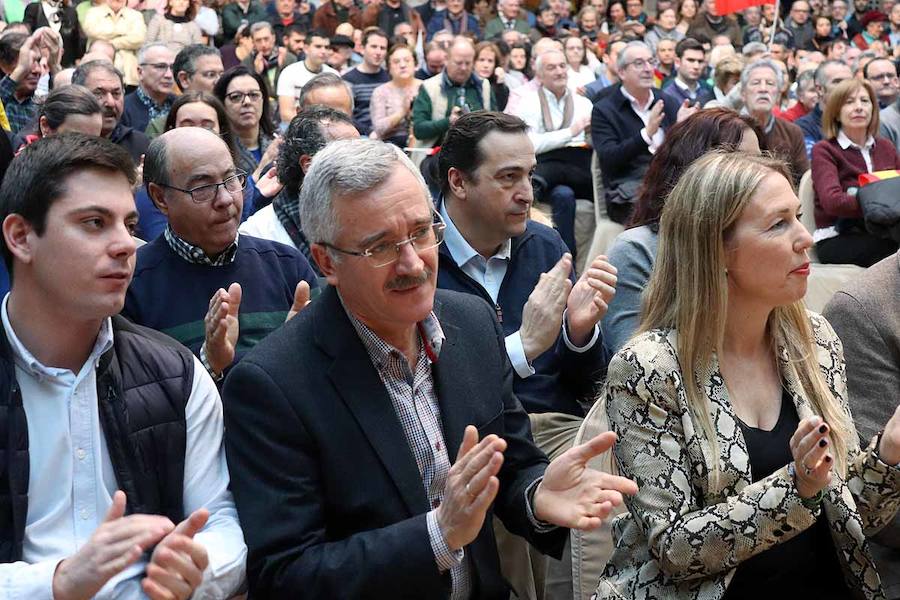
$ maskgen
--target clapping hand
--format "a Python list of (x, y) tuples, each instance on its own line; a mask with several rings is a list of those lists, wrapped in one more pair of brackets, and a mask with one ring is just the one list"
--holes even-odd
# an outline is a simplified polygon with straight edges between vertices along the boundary
[(595, 326), (605, 315), (608, 309), (608, 305), (614, 296), (617, 282), (617, 269), (609, 263), (606, 256), (601, 255), (596, 258), (578, 280), (569, 295), (567, 303), (567, 321), (570, 341), (577, 346), (581, 347), (587, 342)]
[(232, 283), (227, 290), (218, 289), (211, 299), (205, 321), (205, 353), (209, 364), (214, 373), (221, 373), (233, 362), (239, 333), (239, 322), (238, 317), (242, 294), (241, 286), (237, 283)]
[(795, 485), (801, 497), (808, 498), (815, 496), (831, 482), (834, 461), (830, 451), (831, 444), (829, 436), (830, 428), (820, 416), (813, 416), (802, 420), (790, 440), (789, 445), (794, 461), (796, 477)]
[(571, 255), (565, 253), (553, 268), (541, 275), (538, 282), (529, 297), (523, 309), (522, 325), (519, 331), (525, 355), (530, 363), (553, 345), (560, 332), (563, 314), (572, 284), (568, 277), (572, 267)]
[(624, 477), (608, 474), (588, 467), (587, 463), (593, 458), (611, 449), (616, 440), (616, 433), (604, 432), (583, 444), (570, 449), (550, 463), (534, 495), (534, 514), (537, 519), (564, 527), (585, 530), (597, 529), (614, 508), (623, 504), (623, 494), (634, 495), (638, 490), (636, 483)]
[(896, 465), (900, 464), (900, 406), (899, 404), (894, 413), (885, 426), (878, 451), (879, 456), (884, 463), (891, 465)]
[(146, 576), (142, 581), (142, 588), (151, 600), (187, 600), (202, 582), (204, 571), (208, 565), (208, 556), (205, 548), (193, 539), (207, 522), (210, 513), (205, 509), (199, 509), (182, 522), (156, 546), (146, 570)]

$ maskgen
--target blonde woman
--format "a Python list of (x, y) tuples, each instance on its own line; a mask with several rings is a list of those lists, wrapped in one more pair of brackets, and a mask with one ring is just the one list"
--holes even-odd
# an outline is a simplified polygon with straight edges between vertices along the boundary
[(799, 204), (782, 161), (740, 153), (711, 153), (692, 163), (669, 196), (661, 219), (658, 257), (647, 289), (639, 333), (612, 360), (604, 393), (611, 426), (620, 438), (614, 450), (622, 475), (638, 482), (639, 494), (625, 501), (630, 512), (612, 524), (616, 547), (595, 594), (600, 599), (842, 598), (883, 598), (880, 582), (864, 540), (890, 520), (900, 502), (900, 407), (879, 434), (861, 451), (847, 406), (843, 353), (839, 340), (823, 317), (806, 311), (801, 301), (806, 291), (812, 238), (798, 219)]

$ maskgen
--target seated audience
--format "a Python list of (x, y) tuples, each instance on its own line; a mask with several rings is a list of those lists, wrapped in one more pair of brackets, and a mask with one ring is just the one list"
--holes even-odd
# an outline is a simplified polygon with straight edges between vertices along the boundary
[(222, 445), (222, 407), (216, 388), (198, 360), (170, 339), (135, 325), (119, 315), (134, 268), (135, 241), (131, 233), (137, 218), (131, 191), (136, 179), (134, 165), (127, 152), (104, 138), (69, 133), (42, 139), (25, 148), (6, 173), (0, 193), (4, 261), (12, 274), (13, 287), (0, 306), (4, 397), (8, 398), (0, 447), (2, 462), (0, 581), (4, 598), (43, 598), (228, 598), (241, 591), (247, 551), (229, 488), (229, 477)]
[(379, 597), (385, 589), (398, 599), (509, 598), (510, 589), (501, 574), (490, 518), (495, 513), (510, 530), (544, 551), (559, 556), (568, 536), (567, 527), (598, 528), (624, 494), (636, 491), (630, 481), (586, 468), (586, 461), (609, 448), (615, 437), (607, 432), (566, 452), (550, 464), (531, 439), (527, 416), (511, 390), (512, 370), (504, 352), (503, 336), (491, 307), (471, 295), (435, 289), (443, 224), (436, 219), (429, 192), (417, 168), (396, 146), (364, 138), (334, 142), (317, 154), (301, 188), (300, 216), (315, 259), (330, 284), (312, 304), (261, 343), (231, 371), (224, 390), (228, 457), (236, 500), (249, 547), (248, 574), (250, 589), (262, 597), (281, 598), (301, 590), (312, 598)]
[(814, 242), (798, 218), (800, 203), (793, 190), (790, 173), (778, 159), (740, 153), (714, 152), (691, 164), (668, 197), (661, 220), (658, 258), (648, 284), (639, 333), (612, 359), (603, 396), (611, 427), (620, 438), (614, 450), (621, 474), (636, 479), (639, 489), (612, 530), (616, 545), (597, 589), (597, 599), (646, 598), (883, 598), (880, 582), (865, 539), (891, 521), (900, 505), (900, 407), (893, 411), (881, 434), (860, 445), (848, 407), (841, 343), (824, 317), (808, 312), (803, 304), (810, 268), (807, 252)]
[(146, 31), (146, 24), (141, 12), (125, 5), (127, 0), (109, 0), (89, 9), (86, 14), (82, 25), (88, 41), (87, 45), (90, 50), (96, 41), (107, 41), (115, 48), (114, 65), (123, 75), (124, 84), (130, 88), (136, 87), (139, 83), (137, 69), (138, 65), (137, 52), (145, 43)]
[(875, 58), (867, 63), (862, 70), (863, 78), (871, 84), (875, 92), (878, 102), (879, 109), (889, 106), (900, 96), (900, 78), (898, 78), (897, 67), (892, 60), (885, 58)]
[(141, 132), (146, 130), (151, 120), (166, 115), (175, 99), (173, 92), (174, 84), (174, 61), (175, 55), (164, 43), (154, 42), (141, 48), (138, 54), (138, 71), (139, 85), (135, 91), (125, 96), (123, 113), (121, 119), (122, 124)]
[(407, 147), (410, 131), (412, 106), (421, 85), (421, 80), (415, 77), (416, 63), (415, 54), (411, 48), (402, 44), (396, 44), (388, 51), (387, 58), (388, 69), (391, 77), (390, 81), (378, 87), (373, 91), (370, 106), (373, 129), (378, 139), (390, 142), (402, 148)]
[(816, 229), (814, 236), (818, 258), (822, 263), (845, 263), (868, 267), (897, 250), (897, 243), (889, 239), (876, 237), (866, 231), (857, 195), (859, 190), (858, 178), (860, 174), (900, 168), (900, 159), (894, 146), (890, 141), (879, 136), (879, 117), (875, 92), (867, 82), (854, 78), (841, 83), (832, 90), (822, 118), (822, 126), (826, 139), (814, 145), (812, 155), (812, 180), (815, 193), (815, 211)]
[(852, 78), (853, 74), (849, 66), (841, 60), (830, 59), (820, 64), (815, 70), (815, 86), (819, 99), (818, 103), (814, 109), (802, 117), (798, 118), (795, 122), (803, 131), (807, 155), (812, 158), (812, 148), (815, 144), (823, 139), (822, 116), (829, 97), (834, 88), (843, 81)]
[(331, 41), (329, 35), (321, 31), (312, 31), (307, 34), (304, 58), (286, 67), (278, 77), (276, 89), (280, 119), (283, 124), (289, 124), (297, 112), (297, 100), (301, 90), (311, 79), (320, 74), (325, 73), (339, 74), (336, 70), (326, 64), (327, 59), (330, 54)]
[(426, 41), (430, 41), (437, 32), (446, 30), (455, 36), (469, 34), (475, 39), (481, 39), (481, 33), (478, 19), (466, 9), (466, 4), (464, 0), (447, 0), (445, 10), (439, 11), (434, 14), (426, 25)]
[(82, 86), (69, 85), (54, 89), (46, 98), (39, 108), (34, 131), (21, 137), (24, 145), (30, 144), (42, 138), (69, 132), (78, 132), (87, 135), (99, 136), (102, 129), (102, 117), (100, 104), (91, 92)]
[(170, 335), (195, 353), (216, 381), (257, 342), (283, 323), (290, 310), (306, 303), (310, 287), (316, 287), (315, 275), (304, 257), (292, 247), (238, 234), (247, 175), (236, 169), (227, 145), (214, 133), (198, 126), (170, 130), (152, 142), (144, 160), (143, 179), (151, 199), (169, 220), (163, 234), (138, 250), (134, 277), (128, 290), (123, 314), (134, 322)]
[[(896, 407), (896, 394), (900, 386), (900, 253), (895, 253), (869, 268), (866, 272), (835, 293), (823, 312), (842, 342), (847, 365), (847, 381), (849, 400), (858, 434), (862, 440), (867, 440), (878, 433)], [(900, 516), (895, 516), (894, 520), (870, 540), (870, 548), (883, 583), (886, 597), (892, 600), (900, 598)]]
[(653, 271), (659, 240), (659, 222), (668, 195), (688, 166), (708, 151), (717, 148), (756, 153), (765, 148), (765, 136), (753, 120), (727, 109), (715, 108), (700, 111), (672, 127), (669, 134), (652, 159), (637, 198), (634, 211), (626, 231), (617, 236), (608, 253), (608, 259), (617, 270), (617, 289), (606, 316), (600, 323), (604, 341), (611, 354), (621, 349), (637, 330), (641, 314), (641, 297)]
[(505, 71), (501, 65), (503, 57), (498, 46), (492, 42), (481, 42), (475, 48), (476, 52), (474, 72), (477, 76), (490, 82), (492, 92), (496, 101), (497, 109), (501, 111), (506, 107), (511, 92), (505, 81), (506, 77)]
[(50, 61), (49, 68), (51, 77), (61, 69), (58, 59), (60, 44), (59, 36), (49, 28), (43, 28), (30, 35), (25, 33), (9, 32), (0, 37), (0, 70), (3, 76), (0, 80), (0, 106), (5, 112), (9, 131), (15, 134), (29, 125), (36, 115), (38, 108), (35, 96), (39, 81), (44, 72), (42, 53), (49, 53), (57, 59)]

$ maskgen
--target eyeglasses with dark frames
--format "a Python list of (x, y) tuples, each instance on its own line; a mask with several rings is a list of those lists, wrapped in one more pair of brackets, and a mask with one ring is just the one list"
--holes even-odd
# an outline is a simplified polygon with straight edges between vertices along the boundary
[(239, 172), (217, 183), (206, 184), (189, 189), (184, 189), (174, 186), (166, 184), (156, 184), (162, 187), (175, 190), (189, 195), (194, 203), (201, 204), (211, 202), (217, 197), (220, 186), (233, 195), (244, 190), (247, 182), (247, 173)]
[(366, 258), (373, 267), (378, 268), (389, 265), (397, 261), (401, 254), (403, 246), (409, 244), (417, 253), (432, 249), (442, 243), (446, 226), (440, 219), (440, 215), (435, 214), (438, 221), (420, 228), (413, 232), (409, 238), (396, 242), (380, 242), (362, 251), (353, 251), (339, 248), (327, 242), (318, 242), (323, 246), (343, 254)]

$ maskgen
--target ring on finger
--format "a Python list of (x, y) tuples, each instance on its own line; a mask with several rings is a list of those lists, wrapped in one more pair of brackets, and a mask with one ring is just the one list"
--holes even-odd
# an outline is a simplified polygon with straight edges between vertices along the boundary
[(470, 501), (474, 501), (474, 496), (471, 492), (469, 483), (466, 483), (465, 488), (466, 495), (467, 495)]

